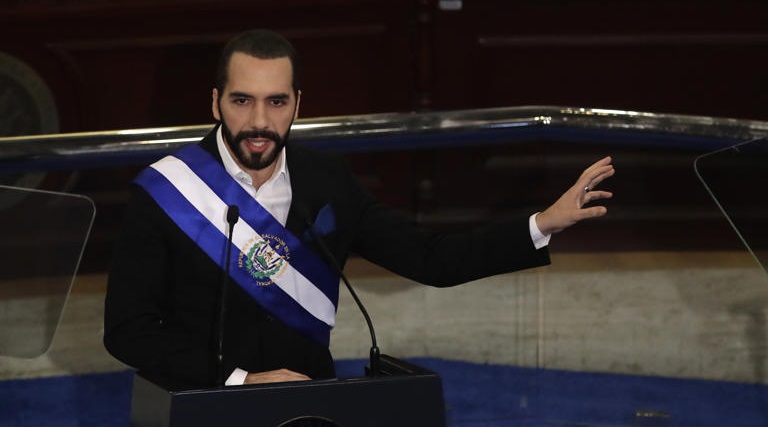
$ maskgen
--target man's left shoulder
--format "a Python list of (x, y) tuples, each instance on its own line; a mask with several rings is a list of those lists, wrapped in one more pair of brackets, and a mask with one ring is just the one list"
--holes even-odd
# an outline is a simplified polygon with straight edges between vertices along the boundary
[(288, 144), (286, 147), (286, 152), (288, 163), (290, 168), (298, 167), (314, 169), (335, 169), (345, 166), (345, 160), (343, 155), (337, 152), (329, 150), (317, 148), (299, 144)]

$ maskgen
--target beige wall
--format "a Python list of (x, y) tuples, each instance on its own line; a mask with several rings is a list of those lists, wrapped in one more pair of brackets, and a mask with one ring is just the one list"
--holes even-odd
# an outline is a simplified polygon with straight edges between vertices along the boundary
[[(765, 308), (768, 302), (768, 280), (751, 257), (742, 252), (650, 253), (553, 254), (552, 266), (490, 278), (449, 289), (435, 289), (417, 285), (358, 260), (351, 261), (346, 271), (374, 320), (381, 352), (399, 357), (426, 356), (451, 359), (582, 371), (607, 372), (767, 383), (768, 339)], [(63, 314), (62, 324), (49, 353), (33, 360), (0, 358), (0, 378), (19, 378), (124, 369), (101, 347), (101, 328), (104, 279), (102, 275), (78, 277)], [(342, 288), (337, 326), (332, 336), (332, 350), (337, 358), (367, 358), (370, 339), (363, 319), (346, 290)], [(31, 301), (5, 301), (1, 304), (27, 304)]]
[[(553, 254), (552, 266), (482, 280), (452, 289), (433, 289), (412, 284), (374, 268), (358, 265), (350, 266), (350, 275), (376, 324), (379, 344), (383, 352), (397, 356), (429, 356), (463, 360), (571, 370), (730, 380), (766, 382), (767, 341), (765, 312), (768, 301), (768, 279), (748, 254), (739, 252), (653, 253)], [(347, 293), (342, 293), (342, 304), (332, 346), (336, 357), (366, 357), (369, 340), (362, 321)]]

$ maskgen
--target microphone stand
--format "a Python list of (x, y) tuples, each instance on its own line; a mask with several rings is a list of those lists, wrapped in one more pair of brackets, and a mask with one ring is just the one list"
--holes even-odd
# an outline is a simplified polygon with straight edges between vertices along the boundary
[(377, 343), (374, 327), (369, 314), (330, 251), (321, 238), (314, 229), (312, 223), (307, 220), (308, 230), (312, 237), (318, 245), (332, 267), (342, 280), (363, 315), (368, 327), (371, 338), (372, 345), (369, 354), (370, 364), (368, 372), (368, 376), (378, 376), (379, 372), (380, 350)]
[(230, 264), (234, 225), (239, 220), (239, 208), (235, 205), (230, 205), (227, 209), (227, 222), (229, 226), (225, 260), (222, 276), (221, 283), (218, 311), (217, 360), (217, 384), (223, 387), (225, 384), (223, 360), (224, 328), (226, 308), (226, 303), (228, 292), (228, 284), (230, 276)]

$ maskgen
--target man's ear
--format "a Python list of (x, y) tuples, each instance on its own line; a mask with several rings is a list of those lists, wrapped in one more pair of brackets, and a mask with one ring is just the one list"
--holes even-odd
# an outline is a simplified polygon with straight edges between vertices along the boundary
[(299, 90), (297, 91), (296, 100), (296, 106), (293, 119), (295, 120), (298, 118), (299, 114), (299, 110), (301, 95), (301, 90)]
[(217, 88), (213, 88), (212, 93), (212, 112), (213, 116), (216, 120), (217, 121), (221, 121), (221, 115), (219, 109), (219, 96)]

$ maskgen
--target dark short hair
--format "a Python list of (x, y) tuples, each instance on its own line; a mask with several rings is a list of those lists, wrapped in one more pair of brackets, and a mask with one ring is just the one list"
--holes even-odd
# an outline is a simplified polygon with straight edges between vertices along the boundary
[(224, 47), (219, 60), (216, 77), (216, 87), (219, 91), (220, 97), (228, 81), (228, 69), (232, 55), (237, 52), (243, 53), (261, 59), (274, 59), (288, 57), (292, 66), (292, 85), (294, 92), (298, 94), (300, 69), (297, 54), (291, 43), (281, 35), (269, 30), (256, 29), (241, 33), (230, 40)]

